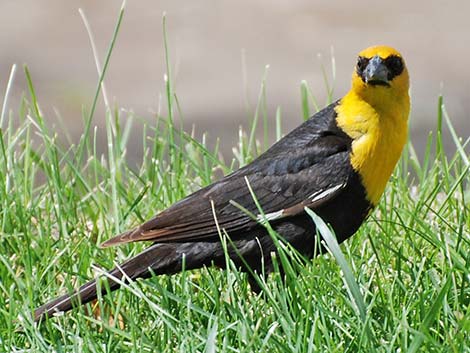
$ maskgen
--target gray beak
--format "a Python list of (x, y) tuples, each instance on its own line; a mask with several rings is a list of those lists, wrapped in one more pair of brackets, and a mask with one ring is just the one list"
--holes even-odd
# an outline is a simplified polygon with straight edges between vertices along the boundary
[(370, 60), (363, 74), (364, 81), (368, 84), (374, 85), (378, 85), (389, 86), (389, 82), (388, 78), (389, 74), (389, 71), (384, 62), (383, 59), (376, 55)]

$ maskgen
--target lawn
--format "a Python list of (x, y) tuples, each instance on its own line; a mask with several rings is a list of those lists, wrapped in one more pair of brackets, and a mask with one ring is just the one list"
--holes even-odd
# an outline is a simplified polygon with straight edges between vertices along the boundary
[[(113, 235), (139, 223), (186, 195), (247, 163), (261, 153), (264, 146), (255, 139), (273, 130), (281, 138), (282, 116), (270, 117), (263, 113), (264, 99), (263, 82), (257, 112), (236, 146), (234, 156), (221, 157), (218, 144), (209, 148), (204, 137), (199, 141), (179, 127), (179, 102), (171, 84), (171, 61), (167, 53), (168, 76), (166, 94), (169, 115), (142, 119), (107, 105), (106, 121), (107, 151), (102, 155), (97, 148), (97, 132), (93, 125), (96, 104), (101, 97), (101, 88), (122, 17), (122, 12), (107, 54), (103, 61), (94, 102), (84, 114), (83, 134), (77, 144), (66, 144), (48, 124), (39, 107), (32, 77), (27, 68), (16, 70), (16, 75), (26, 75), (27, 83), (21, 107), (8, 107), (10, 94), (7, 86), (0, 122), (0, 351), (11, 352), (323, 352), (470, 352), (470, 226), (469, 209), (470, 189), (468, 142), (456, 136), (442, 99), (438, 99), (435, 131), (430, 135), (424, 157), (418, 158), (411, 141), (407, 146), (379, 206), (355, 235), (339, 247), (327, 226), (320, 229), (331, 251), (307, 262), (282, 243), (276, 262), (286, 269), (285, 281), (277, 271), (263, 282), (264, 291), (258, 295), (251, 292), (245, 275), (232, 266), (225, 270), (210, 268), (134, 282), (94, 303), (36, 325), (32, 320), (34, 308), (57, 295), (69, 291), (142, 250), (145, 243), (100, 250), (98, 244)], [(130, 135), (134, 128), (141, 132), (143, 157), (139, 163), (126, 158)], [(312, 99), (307, 86), (303, 83), (301, 99), (304, 117), (314, 112)], [(442, 131), (447, 131), (455, 146), (455, 153), (443, 150)]]

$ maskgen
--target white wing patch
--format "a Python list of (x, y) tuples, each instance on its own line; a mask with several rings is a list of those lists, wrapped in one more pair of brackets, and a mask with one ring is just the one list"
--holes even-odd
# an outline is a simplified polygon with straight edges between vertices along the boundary
[(278, 211), (265, 214), (264, 215), (260, 214), (257, 215), (257, 220), (261, 222), (263, 222), (275, 220), (281, 218), (282, 218), (284, 210), (283, 209)]
[(257, 215), (257, 219), (260, 223), (265, 224), (266, 222), (275, 220), (303, 211), (304, 207), (308, 207), (313, 203), (326, 199), (340, 189), (345, 187), (346, 183), (342, 183), (329, 188), (325, 190), (318, 191), (313, 194), (306, 200), (298, 204), (288, 208), (273, 212), (264, 214), (265, 215), (259, 214)]
[(309, 197), (311, 200), (311, 202), (315, 202), (327, 197), (331, 194), (344, 187), (345, 185), (345, 183), (344, 183), (332, 187), (325, 190), (321, 190), (316, 192)]

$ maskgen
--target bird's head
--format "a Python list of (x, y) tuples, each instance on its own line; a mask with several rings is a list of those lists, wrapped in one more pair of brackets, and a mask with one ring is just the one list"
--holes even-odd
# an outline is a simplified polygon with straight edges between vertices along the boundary
[(358, 55), (357, 64), (353, 73), (352, 84), (352, 90), (373, 104), (375, 100), (379, 99), (381, 101), (388, 98), (408, 98), (409, 82), (409, 75), (404, 61), (401, 54), (396, 50), (387, 46), (373, 46), (361, 51)]

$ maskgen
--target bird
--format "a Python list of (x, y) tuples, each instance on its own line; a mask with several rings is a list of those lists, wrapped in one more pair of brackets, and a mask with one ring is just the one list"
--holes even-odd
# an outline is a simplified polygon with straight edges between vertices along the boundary
[[(154, 275), (171, 275), (181, 271), (213, 266), (225, 268), (227, 254), (236, 266), (247, 273), (250, 286), (255, 292), (260, 290), (253, 273), (268, 273), (273, 271), (272, 253), (277, 253), (276, 243), (267, 228), (266, 223), (286, 242), (308, 259), (316, 255), (317, 233), (315, 223), (307, 213), (306, 208), (313, 211), (332, 227), (339, 243), (353, 235), (378, 204), (408, 138), (408, 120), (410, 108), (409, 75), (402, 55), (394, 48), (383, 45), (374, 45), (363, 50), (358, 54), (352, 77), (351, 88), (344, 96), (325, 107), (282, 138), (249, 164), (180, 200), (142, 224), (104, 242), (101, 246), (106, 247), (134, 242), (147, 241), (152, 243), (140, 253), (110, 271), (101, 280), (108, 281), (107, 285), (97, 286), (97, 279), (92, 280), (70, 293), (65, 294), (37, 308), (34, 313), (34, 321), (40, 321), (96, 299), (101, 294), (118, 289), (124, 281), (150, 277)], [(231, 240), (223, 245), (222, 232)]]

